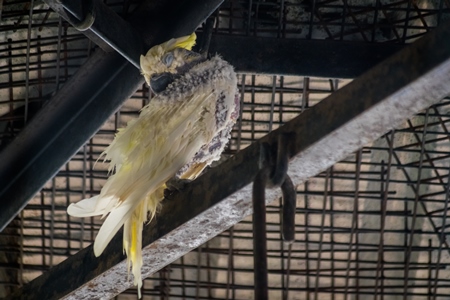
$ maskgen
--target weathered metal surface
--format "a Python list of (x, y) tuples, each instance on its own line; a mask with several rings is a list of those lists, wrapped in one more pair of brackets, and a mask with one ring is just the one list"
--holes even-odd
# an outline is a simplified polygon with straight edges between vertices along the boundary
[[(24, 208), (27, 203), (42, 187), (80, 148), (120, 106), (127, 99), (143, 84), (144, 80), (139, 70), (115, 52), (105, 52), (99, 49), (55, 95), (44, 108), (40, 110), (15, 139), (0, 154), (0, 223), (0, 231)], [(173, 3), (163, 1), (152, 11), (146, 11), (148, 19), (156, 15), (166, 15), (165, 19), (158, 24), (148, 27), (146, 30), (153, 33), (153, 43), (159, 43), (175, 36), (180, 36), (192, 33), (207, 16), (206, 8), (212, 7), (200, 2), (196, 5), (190, 0), (185, 0), (184, 5), (191, 4), (190, 19), (188, 24), (177, 22), (181, 11), (171, 14), (173, 10)], [(152, 37), (147, 35), (144, 43), (151, 43)], [(217, 6), (221, 1), (210, 1)], [(199, 10), (198, 15), (194, 15), (196, 6)], [(143, 25), (147, 24), (144, 20)]]
[(403, 45), (384, 43), (341, 42), (343, 41), (317, 40), (281, 39), (272, 38), (247, 36), (228, 36), (212, 35), (209, 51), (212, 54), (218, 53), (233, 65), (238, 72), (262, 74), (293, 75), (333, 78), (354, 78), (359, 76), (369, 69), (404, 47)]
[[(261, 141), (273, 145), (281, 134), (290, 134), (288, 148), (291, 159), (288, 172), (294, 184), (298, 184), (319, 173), (428, 106), (432, 105), (450, 93), (450, 39), (450, 24), (446, 23), (412, 45), (404, 49), (278, 129), (265, 136)], [(144, 263), (142, 270), (144, 278), (238, 222), (251, 213), (251, 184), (259, 170), (259, 144), (255, 143), (237, 154), (219, 167), (212, 169), (187, 186), (183, 192), (174, 194), (169, 200), (165, 200), (162, 210), (156, 219), (143, 229)], [(122, 254), (121, 233), (119, 233), (98, 259), (94, 258), (91, 246), (83, 250), (25, 286), (12, 297), (24, 299), (53, 299), (57, 298), (78, 299), (109, 298), (132, 285), (132, 281), (126, 281), (127, 271)], [(271, 201), (281, 196), (281, 189), (266, 190), (266, 200)]]

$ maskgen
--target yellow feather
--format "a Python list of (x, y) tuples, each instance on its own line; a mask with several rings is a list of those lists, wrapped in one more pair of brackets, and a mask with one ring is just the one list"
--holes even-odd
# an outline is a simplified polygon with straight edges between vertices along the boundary
[(168, 51), (170, 51), (176, 48), (183, 48), (188, 50), (192, 50), (192, 48), (195, 44), (196, 40), (196, 36), (195, 32), (190, 35), (175, 39), (175, 44), (172, 49), (168, 49)]
[(136, 255), (137, 235), (136, 220), (134, 219), (133, 218), (131, 230), (132, 235), (131, 236), (131, 240), (130, 255), (133, 261), (133, 257), (134, 259)]

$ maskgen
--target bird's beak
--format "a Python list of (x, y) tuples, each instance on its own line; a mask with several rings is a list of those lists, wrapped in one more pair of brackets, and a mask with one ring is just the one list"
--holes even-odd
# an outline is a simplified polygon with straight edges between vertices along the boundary
[(163, 72), (165, 73), (153, 74), (151, 77), (149, 81), (149, 85), (152, 90), (155, 94), (157, 94), (165, 90), (169, 84), (173, 82), (175, 78), (174, 79), (174, 75), (168, 72)]

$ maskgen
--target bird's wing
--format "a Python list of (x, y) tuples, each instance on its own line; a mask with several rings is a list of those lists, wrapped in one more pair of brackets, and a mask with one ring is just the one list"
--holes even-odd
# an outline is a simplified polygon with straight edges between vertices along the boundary
[[(69, 213), (74, 212), (77, 216), (105, 215), (109, 213), (97, 236), (94, 246), (95, 254), (99, 256), (113, 236), (136, 209), (138, 204), (160, 188), (170, 178), (191, 161), (202, 146), (209, 144), (217, 133), (218, 120), (216, 113), (218, 101), (223, 98), (223, 94), (232, 96), (226, 101), (234, 101), (234, 91), (226, 91), (231, 87), (236, 88), (236, 79), (231, 66), (217, 58), (205, 65), (201, 65), (193, 68), (188, 76), (184, 76), (166, 92), (166, 97), (162, 94), (156, 96), (141, 112), (139, 118), (129, 122), (126, 128), (120, 130), (111, 144), (105, 151), (105, 158), (110, 161), (110, 171), (115, 170), (115, 174), (109, 177), (99, 196), (93, 199), (83, 201), (69, 209)], [(149, 211), (154, 212), (160, 199), (150, 197), (151, 201), (145, 201)], [(195, 177), (200, 173), (202, 168), (194, 169), (190, 177)], [(224, 110), (227, 119), (231, 112)], [(211, 69), (216, 73), (210, 74)], [(210, 77), (205, 78), (205, 74)]]
[[(124, 130), (120, 131), (113, 142), (106, 151), (106, 156), (116, 168), (116, 173), (109, 178), (102, 190), (97, 202), (102, 203), (102, 207), (110, 207), (111, 211), (98, 233), (94, 246), (95, 255), (99, 255), (135, 209), (139, 203), (161, 186), (191, 159), (199, 149), (213, 137), (214, 123), (215, 125), (213, 93), (211, 90), (200, 93), (195, 93), (187, 99), (174, 103), (165, 103), (156, 98), (146, 107), (142, 111), (140, 117), (136, 120), (131, 122)], [(112, 207), (103, 204), (102, 199), (108, 199), (114, 203)], [(148, 209), (153, 211), (158, 203), (149, 203)], [(101, 207), (96, 207), (96, 211), (100, 211)]]
[(78, 202), (77, 203), (73, 203), (68, 207), (67, 212), (69, 215), (77, 217), (88, 217), (100, 215), (105, 215), (107, 210), (109, 212), (114, 205), (114, 198), (110, 197), (104, 197), (102, 198), (98, 195), (91, 198), (85, 199)]

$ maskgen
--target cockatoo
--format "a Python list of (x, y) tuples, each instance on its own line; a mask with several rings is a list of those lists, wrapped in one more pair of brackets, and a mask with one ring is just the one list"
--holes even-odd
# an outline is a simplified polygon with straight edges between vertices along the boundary
[(233, 67), (219, 56), (207, 59), (191, 50), (197, 36), (192, 35), (174, 39), (150, 49), (146, 55), (141, 57), (140, 62), (143, 76), (156, 95), (147, 106), (142, 109), (138, 118), (129, 122), (125, 128), (119, 129), (113, 141), (101, 155), (110, 161), (109, 172), (116, 172), (108, 178), (99, 195), (71, 204), (67, 210), (69, 215), (77, 217), (87, 217), (99, 215), (106, 218), (98, 233), (94, 243), (94, 254), (99, 257), (116, 232), (123, 226), (123, 247), (127, 256), (128, 266), (134, 277), (134, 284), (138, 286), (139, 299), (142, 285), (141, 269), (142, 263), (142, 232), (144, 223), (153, 218), (164, 195), (165, 184), (170, 178), (194, 179), (213, 161), (218, 160), (228, 140), (239, 113), (239, 99), (237, 91), (237, 80)]

